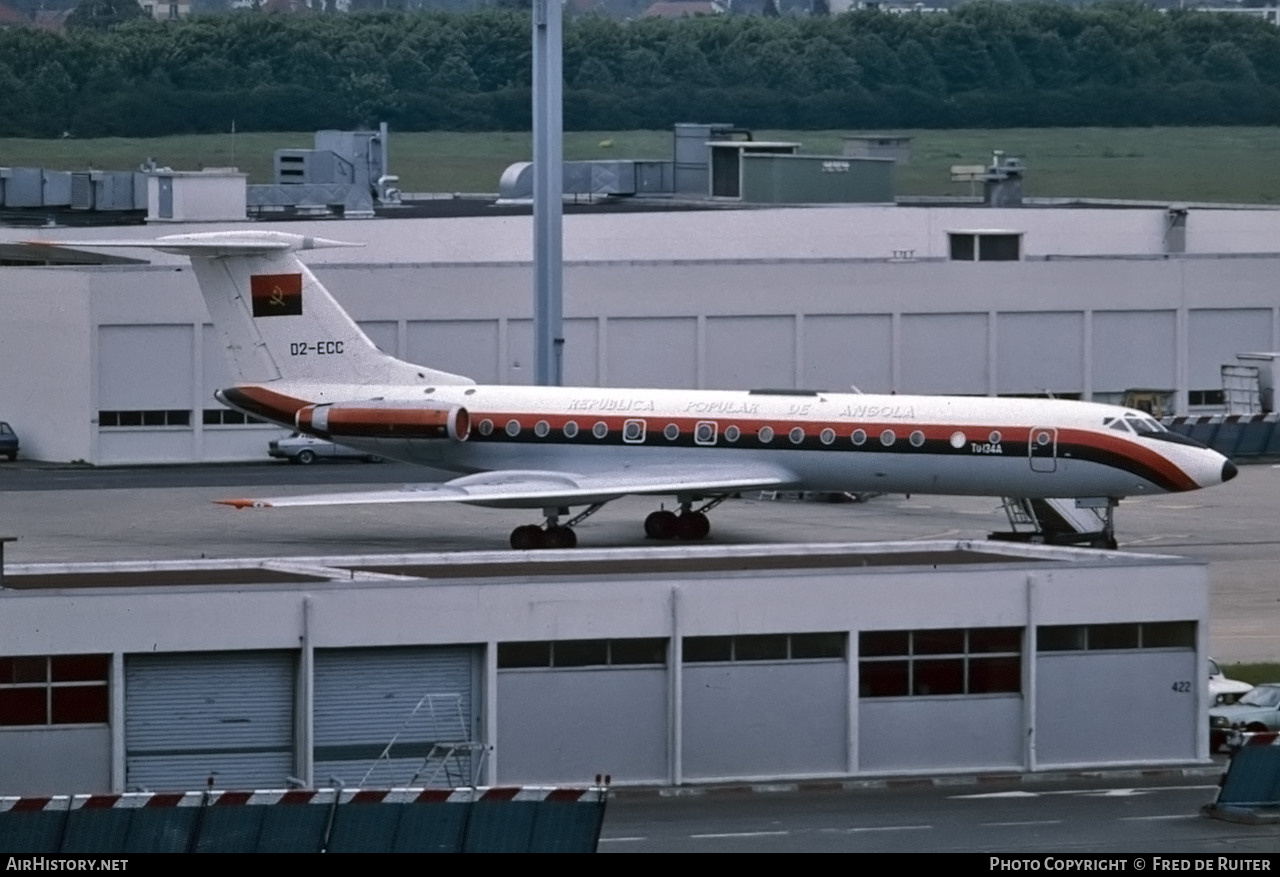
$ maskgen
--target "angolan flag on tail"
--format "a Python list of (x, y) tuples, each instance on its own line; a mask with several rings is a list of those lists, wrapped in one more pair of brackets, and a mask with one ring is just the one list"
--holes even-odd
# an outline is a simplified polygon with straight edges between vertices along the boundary
[(302, 274), (269, 274), (267, 275), (250, 275), (253, 317), (264, 317), (302, 314)]

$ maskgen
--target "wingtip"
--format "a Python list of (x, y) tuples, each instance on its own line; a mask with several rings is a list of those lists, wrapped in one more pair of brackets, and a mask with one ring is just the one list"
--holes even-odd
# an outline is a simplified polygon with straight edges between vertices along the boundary
[(214, 500), (215, 503), (229, 506), (237, 509), (252, 508), (262, 508), (271, 507), (270, 503), (251, 499), (226, 499), (222, 500)]

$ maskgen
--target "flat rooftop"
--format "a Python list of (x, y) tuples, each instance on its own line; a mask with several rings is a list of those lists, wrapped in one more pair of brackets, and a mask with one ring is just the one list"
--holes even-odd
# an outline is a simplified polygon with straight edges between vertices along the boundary
[(1141, 565), (1192, 562), (1178, 557), (971, 540), (917, 542), (735, 546), (684, 545), (673, 547), (581, 549), (532, 552), (468, 552), (363, 556), (295, 557), (275, 560), (231, 559), (213, 562), (189, 561), (22, 564), (11, 566), (3, 579), (2, 591), (42, 591), (83, 589), (278, 586), (322, 583), (357, 584), (375, 582), (423, 580), (439, 583), (484, 579), (507, 583), (550, 579), (738, 575), (784, 571), (796, 573), (895, 568), (917, 569), (983, 565), (1047, 566), (1069, 564)]

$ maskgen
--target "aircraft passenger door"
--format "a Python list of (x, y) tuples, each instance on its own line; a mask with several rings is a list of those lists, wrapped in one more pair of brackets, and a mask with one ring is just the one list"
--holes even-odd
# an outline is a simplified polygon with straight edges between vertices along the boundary
[(1056, 455), (1058, 432), (1056, 428), (1040, 427), (1034, 427), (1030, 430), (1028, 442), (1030, 466), (1033, 471), (1047, 473), (1056, 471)]

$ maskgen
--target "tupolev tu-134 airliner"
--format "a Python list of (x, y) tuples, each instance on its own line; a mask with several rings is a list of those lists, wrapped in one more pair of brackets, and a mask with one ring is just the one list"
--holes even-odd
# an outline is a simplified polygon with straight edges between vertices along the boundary
[(1066, 400), (890, 395), (789, 390), (713, 391), (478, 385), (469, 378), (401, 361), (378, 350), (297, 256), (299, 250), (360, 245), (259, 230), (171, 235), (151, 241), (76, 241), (74, 246), (151, 248), (188, 257), (239, 384), (216, 392), (219, 401), (238, 411), (382, 457), (460, 473), (452, 480), (388, 490), (223, 500), (235, 507), (451, 502), (501, 508), (540, 509), (545, 523), (515, 527), (509, 539), (513, 549), (576, 546), (575, 524), (611, 500), (628, 495), (674, 496), (680, 512), (656, 510), (644, 521), (645, 534), (654, 539), (703, 539), (709, 532), (708, 511), (731, 494), (749, 490), (847, 491), (1088, 500), (1107, 507), (1107, 537), (1112, 541), (1110, 509), (1123, 497), (1194, 490), (1229, 481), (1238, 471), (1223, 455), (1167, 430), (1146, 413), (1116, 406)]

